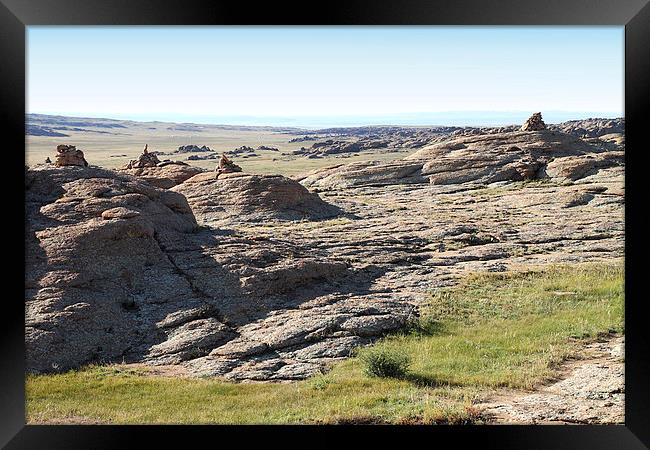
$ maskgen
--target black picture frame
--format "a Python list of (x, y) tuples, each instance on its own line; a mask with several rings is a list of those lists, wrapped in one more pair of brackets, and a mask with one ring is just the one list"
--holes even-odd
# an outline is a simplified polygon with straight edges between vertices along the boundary
[[(359, 433), (374, 441), (382, 441), (392, 436), (402, 441), (402, 445), (453, 446), (475, 445), (481, 448), (629, 449), (650, 447), (650, 389), (650, 366), (647, 355), (649, 328), (641, 311), (645, 299), (643, 285), (645, 268), (639, 263), (646, 254), (644, 242), (648, 227), (648, 212), (645, 204), (642, 156), (645, 151), (643, 113), (650, 103), (650, 7), (645, 0), (553, 0), (549, 1), (513, 0), (489, 2), (478, 0), (442, 1), (404, 0), (397, 2), (348, 1), (282, 5), (272, 2), (256, 5), (245, 2), (186, 0), (0, 0), (1, 109), (4, 128), (4, 164), (19, 180), (11, 184), (12, 195), (5, 199), (5, 223), (24, 230), (24, 223), (17, 212), (25, 209), (17, 191), (24, 164), (18, 149), (25, 145), (25, 74), (26, 26), (37, 25), (442, 25), (625, 25), (625, 117), (626, 121), (625, 234), (625, 317), (626, 339), (625, 384), (626, 388), (625, 425), (579, 426), (530, 426), (354, 427), (255, 427), (253, 433), (242, 427), (207, 426), (201, 427), (175, 426), (38, 426), (25, 424), (24, 359), (24, 304), (20, 302), (22, 289), (19, 275), (8, 279), (17, 292), (5, 290), (2, 319), (2, 377), (0, 385), (0, 444), (10, 448), (128, 448), (156, 442), (164, 448), (171, 446), (170, 435), (182, 434), (183, 440), (199, 437), (206, 438), (216, 446), (224, 443), (224, 434), (236, 435), (241, 442), (248, 442), (250, 438), (278, 439), (269, 435), (286, 434), (278, 444), (304, 446), (311, 443), (338, 445), (340, 439), (333, 437), (341, 431)], [(24, 249), (4, 259), (18, 272), (24, 269)], [(7, 233), (4, 239), (18, 242), (13, 233)]]

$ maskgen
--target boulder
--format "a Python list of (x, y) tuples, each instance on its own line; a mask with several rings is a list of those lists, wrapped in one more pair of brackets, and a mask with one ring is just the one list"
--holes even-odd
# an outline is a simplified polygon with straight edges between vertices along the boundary
[(219, 174), (232, 173), (237, 172), (241, 172), (242, 168), (233, 162), (224, 155), (222, 155), (220, 159), (217, 168), (214, 170)]
[(87, 167), (88, 164), (84, 157), (84, 153), (80, 150), (77, 150), (75, 146), (67, 145), (57, 145), (57, 151), (55, 165), (59, 167), (68, 166), (80, 166)]
[(286, 220), (321, 219), (337, 216), (342, 211), (324, 201), (316, 194), (311, 193), (299, 183), (289, 178), (279, 175), (252, 175), (240, 173), (225, 173), (205, 173), (197, 175), (172, 188), (175, 192), (183, 194), (187, 199), (199, 223), (206, 224), (226, 219), (256, 221), (271, 219)]
[(520, 131), (539, 131), (547, 129), (546, 125), (542, 119), (542, 116), (540, 112), (535, 112), (522, 126)]
[(155, 167), (160, 161), (157, 156), (155, 152), (148, 152), (148, 147), (146, 144), (142, 153), (137, 160), (131, 160), (123, 169), (129, 169), (149, 167)]

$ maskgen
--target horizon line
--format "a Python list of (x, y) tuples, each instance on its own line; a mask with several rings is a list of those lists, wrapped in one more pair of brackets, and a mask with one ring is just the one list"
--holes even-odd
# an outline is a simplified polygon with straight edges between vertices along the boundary
[[(563, 116), (562, 120), (556, 121), (545, 119), (548, 123), (559, 123), (571, 120), (602, 119), (613, 119), (624, 118), (624, 112), (606, 111), (581, 111), (559, 110), (536, 111), (518, 110), (447, 110), (443, 111), (409, 112), (366, 114), (303, 114), (299, 116), (285, 115), (244, 115), (240, 114), (218, 115), (174, 113), (128, 113), (124, 115), (119, 113), (49, 112), (26, 111), (26, 124), (28, 115), (37, 115), (83, 119), (94, 119), (148, 123), (167, 123), (224, 126), (287, 128), (335, 128), (375, 126), (500, 126), (515, 125), (525, 120), (535, 112), (541, 112), (543, 116)], [(437, 116), (435, 121), (448, 120), (440, 123), (428, 122), (414, 123), (413, 120), (426, 120), (423, 116)], [(515, 120), (515, 115), (517, 120), (507, 124), (504, 120)], [(407, 121), (411, 123), (399, 123), (400, 118)], [(469, 122), (459, 125), (459, 119)], [(387, 124), (386, 120), (398, 120)], [(371, 123), (376, 119), (380, 123)], [(446, 119), (440, 116), (451, 116)], [(317, 125), (313, 121), (322, 122)], [(479, 125), (477, 121), (485, 121)]]

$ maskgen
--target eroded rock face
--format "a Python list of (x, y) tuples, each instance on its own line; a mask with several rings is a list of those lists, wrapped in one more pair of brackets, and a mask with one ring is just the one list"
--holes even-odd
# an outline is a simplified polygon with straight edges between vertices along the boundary
[(26, 281), (26, 333), (28, 369), (39, 371), (70, 369), (92, 361), (115, 360), (129, 354), (142, 354), (146, 345), (161, 338), (142, 319), (154, 319), (169, 310), (179, 309), (199, 300), (190, 295), (179, 292), (183, 282), (160, 248), (161, 242), (193, 231), (197, 225), (185, 199), (178, 194), (159, 190), (137, 180), (102, 169), (73, 167), (55, 168), (48, 166), (26, 171), (27, 248)]
[(318, 169), (303, 176), (296, 177), (304, 186), (315, 191), (338, 189), (359, 186), (383, 186), (395, 184), (402, 184), (425, 183), (429, 181), (421, 173), (423, 163), (417, 162), (396, 161), (387, 163), (368, 161), (335, 166), (322, 169)]
[(371, 338), (405, 327), (416, 317), (416, 309), (408, 303), (366, 298), (355, 300), (343, 300), (331, 305), (317, 306), (303, 310), (289, 310), (272, 315), (265, 319), (240, 328), (238, 337), (221, 346), (217, 347), (207, 356), (184, 364), (189, 370), (200, 376), (222, 376), (234, 380), (267, 380), (300, 379), (322, 372), (329, 362), (350, 356), (353, 348), (371, 342)]
[(204, 225), (226, 219), (247, 220), (257, 221), (267, 219), (295, 220), (308, 219), (321, 219), (335, 216), (341, 214), (339, 210), (320, 199), (318, 195), (309, 192), (304, 186), (293, 180), (280, 175), (252, 175), (240, 173), (204, 173), (196, 176), (173, 188), (174, 191), (183, 194), (188, 200), (198, 221)]
[(595, 159), (602, 160), (601, 167), (607, 167), (621, 164), (623, 153), (609, 153), (603, 158), (604, 150), (565, 133), (546, 131), (518, 132), (468, 137), (452, 140), (426, 147), (409, 157), (410, 160), (426, 160), (422, 168), (422, 175), (427, 177), (432, 184), (457, 184), (470, 182), (491, 183), (503, 181), (516, 181), (553, 178), (557, 172), (545, 170), (553, 163), (561, 165), (568, 159), (580, 161)]
[(41, 372), (64, 370), (95, 362), (144, 362), (150, 364), (186, 364), (193, 374), (218, 373), (232, 379), (297, 379), (324, 370), (333, 359), (349, 354), (353, 347), (404, 325), (415, 312), (412, 304), (384, 300), (358, 292), (374, 276), (372, 271), (353, 269), (345, 259), (333, 258), (329, 252), (289, 242), (222, 233), (215, 229), (199, 229), (186, 199), (177, 192), (156, 188), (133, 176), (96, 168), (42, 166), (26, 170), (27, 241), (26, 302), (26, 335), (28, 371)]
[(522, 126), (520, 131), (539, 131), (547, 129), (546, 125), (542, 119), (542, 116), (540, 112), (535, 112)]
[(75, 146), (67, 145), (57, 145), (57, 151), (55, 165), (60, 167), (67, 166), (78, 166), (87, 167), (88, 164), (84, 157), (84, 153), (80, 150), (77, 150)]

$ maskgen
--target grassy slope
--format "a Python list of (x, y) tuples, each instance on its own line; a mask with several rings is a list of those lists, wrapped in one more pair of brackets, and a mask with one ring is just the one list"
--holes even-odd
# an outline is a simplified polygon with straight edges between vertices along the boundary
[(375, 349), (408, 354), (412, 360), (409, 375), (403, 380), (372, 378), (364, 375), (359, 358), (352, 358), (336, 365), (331, 372), (302, 382), (281, 384), (235, 384), (213, 379), (189, 379), (146, 376), (137, 371), (116, 366), (90, 368), (57, 375), (27, 376), (28, 420), (32, 422), (84, 419), (120, 423), (200, 423), (391, 422), (395, 423), (432, 422), (462, 423), (476, 418), (472, 403), (497, 387), (528, 388), (552, 375), (554, 365), (577, 350), (584, 339), (608, 332), (623, 332), (623, 265), (593, 265), (547, 268), (543, 271), (520, 274), (486, 274), (470, 276), (459, 285), (433, 294), (417, 328), (405, 333), (388, 337), (375, 345)]

